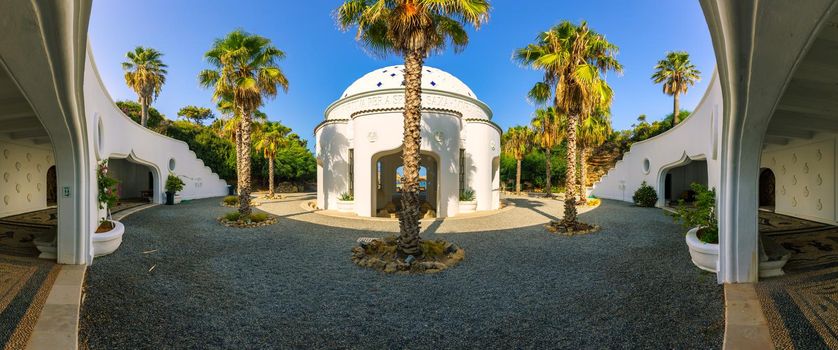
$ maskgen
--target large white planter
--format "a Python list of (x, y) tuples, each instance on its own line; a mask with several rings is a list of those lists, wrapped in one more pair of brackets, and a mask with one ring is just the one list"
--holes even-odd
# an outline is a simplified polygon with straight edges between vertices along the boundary
[(350, 201), (338, 200), (337, 203), (337, 207), (338, 211), (343, 212), (354, 212), (354, 200)]
[(717, 244), (704, 243), (697, 238), (698, 226), (688, 231), (686, 238), (686, 242), (688, 246), (692, 261), (696, 266), (704, 270), (715, 273), (718, 271), (717, 265), (719, 258), (719, 245)]
[(110, 231), (102, 233), (93, 233), (92, 236), (94, 256), (97, 257), (109, 254), (115, 251), (120, 246), (125, 229), (123, 224), (117, 221), (108, 220), (114, 224), (114, 228)]
[(173, 202), (174, 204), (178, 204), (182, 202), (182, 197), (180, 195), (176, 194), (174, 197), (174, 201)]
[(459, 204), (459, 212), (462, 213), (466, 213), (475, 212), (477, 207), (477, 201), (475, 200), (473, 201), (460, 201)]

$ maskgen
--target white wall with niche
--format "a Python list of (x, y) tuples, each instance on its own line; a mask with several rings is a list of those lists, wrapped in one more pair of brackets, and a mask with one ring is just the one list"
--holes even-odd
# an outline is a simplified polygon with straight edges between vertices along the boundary
[(761, 167), (771, 169), (775, 177), (775, 213), (793, 216), (831, 224), (836, 224), (836, 211), (835, 203), (836, 195), (835, 176), (836, 172), (835, 149), (837, 135), (824, 135), (811, 140), (800, 140), (781, 146), (772, 145), (764, 150), (761, 159)]
[(28, 142), (19, 142), (0, 139), (0, 185), (0, 217), (12, 215), (40, 209), (47, 207), (47, 173), (49, 168), (55, 164), (52, 152), (49, 145), (35, 145)]

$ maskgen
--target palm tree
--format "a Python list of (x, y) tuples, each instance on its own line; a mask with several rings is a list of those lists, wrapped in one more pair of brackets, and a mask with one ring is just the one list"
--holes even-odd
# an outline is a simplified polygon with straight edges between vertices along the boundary
[(691, 61), (687, 52), (683, 51), (677, 51), (673, 52), (668, 52), (665, 59), (660, 60), (655, 67), (655, 71), (651, 78), (657, 84), (663, 83), (663, 93), (673, 96), (673, 111), (674, 121), (673, 126), (680, 122), (679, 98), (681, 93), (686, 94), (689, 87), (693, 85), (700, 80), (701, 73)]
[(274, 187), (274, 162), (279, 149), (286, 146), (288, 142), (288, 135), (291, 131), (291, 129), (277, 122), (272, 122), (268, 121), (261, 125), (260, 130), (257, 135), (256, 149), (262, 151), (266, 159), (268, 159), (269, 175), (269, 190), (268, 197), (273, 198), (275, 194)]
[(603, 108), (611, 104), (612, 91), (601, 75), (609, 71), (621, 72), (622, 68), (615, 57), (619, 49), (603, 36), (589, 29), (584, 21), (578, 26), (563, 20), (561, 23), (538, 35), (535, 42), (517, 50), (514, 54), (514, 58), (523, 65), (543, 71), (543, 80), (535, 85), (529, 92), (530, 99), (538, 103), (546, 103), (552, 98), (553, 104), (560, 113), (567, 116), (567, 160), (564, 213), (563, 223), (568, 227), (576, 227), (577, 223), (575, 203), (576, 179), (576, 171), (577, 127), (580, 121), (585, 119), (593, 113), (596, 108)]
[(180, 109), (177, 114), (178, 116), (189, 120), (198, 125), (203, 125), (203, 120), (211, 119), (215, 117), (212, 111), (208, 108), (195, 106), (193, 105), (188, 105)]
[(405, 88), (403, 156), (405, 181), (402, 196), (402, 211), (399, 216), (400, 230), (398, 241), (398, 251), (401, 256), (420, 256), (420, 213), (419, 184), (421, 101), (421, 82), (423, 61), (432, 53), (441, 52), (450, 44), (456, 52), (461, 51), (467, 46), (469, 37), (464, 27), (469, 24), (477, 28), (488, 20), (490, 5), (488, 0), (347, 0), (336, 10), (336, 19), (339, 27), (344, 31), (357, 26), (356, 40), (372, 54), (383, 57), (389, 54), (401, 56), (404, 61), (404, 82)]
[[(232, 96), (228, 94), (221, 97), (217, 102), (217, 109), (225, 116), (212, 123), (218, 135), (228, 139), (235, 144), (236, 152), (236, 169), (237, 179), (241, 177), (241, 159), (243, 158), (241, 136), (241, 130), (240, 126), (241, 118), (233, 105)], [(258, 110), (253, 113), (252, 120), (257, 124), (266, 121), (267, 115)]]
[(512, 157), (516, 160), (516, 194), (520, 195), (521, 191), (521, 171), (522, 159), (529, 151), (532, 145), (533, 139), (533, 134), (532, 130), (525, 126), (516, 126), (509, 128), (503, 139), (503, 151), (508, 155)]
[(580, 202), (586, 203), (587, 161), (590, 156), (591, 149), (598, 147), (604, 143), (612, 131), (609, 111), (597, 110), (594, 114), (584, 120), (579, 126), (578, 135), (581, 152), (580, 159)]
[(534, 142), (545, 151), (546, 165), (546, 193), (545, 197), (552, 197), (552, 150), (563, 141), (565, 130), (564, 119), (557, 109), (553, 107), (536, 110), (535, 116), (531, 122), (531, 125), (533, 130)]
[(213, 98), (218, 101), (231, 96), (232, 107), (240, 119), (238, 125), (240, 140), (238, 188), (239, 192), (239, 213), (244, 216), (250, 215), (251, 168), (250, 164), (252, 120), (253, 113), (264, 103), (265, 98), (274, 98), (280, 89), (287, 92), (288, 88), (288, 80), (276, 63), (285, 57), (285, 53), (272, 45), (269, 39), (239, 30), (235, 30), (223, 38), (216, 39), (211, 49), (205, 53), (205, 58), (214, 69), (208, 69), (199, 73), (199, 80), (204, 87), (214, 89)]
[(161, 61), (162, 53), (152, 48), (146, 48), (138, 45), (134, 50), (126, 53), (126, 57), (128, 60), (122, 63), (122, 67), (125, 72), (124, 77), (127, 85), (137, 93), (138, 97), (138, 102), (141, 106), (141, 126), (146, 127), (148, 119), (148, 112), (150, 104), (159, 94), (165, 81), (165, 77), (167, 73), (167, 65)]

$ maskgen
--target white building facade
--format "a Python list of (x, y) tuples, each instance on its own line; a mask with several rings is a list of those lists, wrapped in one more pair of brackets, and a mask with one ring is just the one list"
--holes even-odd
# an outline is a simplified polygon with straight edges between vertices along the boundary
[[(336, 101), (325, 110), (325, 120), (315, 128), (318, 185), (317, 204), (320, 209), (336, 210), (340, 196), (345, 193), (353, 196), (352, 212), (359, 216), (370, 217), (378, 216), (391, 203), (398, 205), (403, 129), (404, 85), (403, 66), (387, 66), (368, 73), (350, 85)], [(439, 218), (455, 216), (460, 213), (460, 193), (472, 189), (477, 204), (476, 211), (497, 210), (500, 204), (499, 158), (501, 129), (491, 121), (492, 113), (489, 107), (478, 99), (469, 87), (451, 74), (432, 67), (423, 67), (422, 78), (421, 162), (422, 190), (421, 196)]]
[[(145, 195), (154, 203), (163, 203), (165, 179), (171, 171), (186, 183), (180, 195), (185, 200), (225, 195), (227, 191), (227, 184), (202, 163), (184, 142), (158, 134), (135, 123), (115, 105), (101, 81), (87, 42), (87, 31), (92, 1), (28, 1), (14, 0), (0, 2), (0, 54), (0, 184), (0, 217), (33, 211), (55, 206), (57, 220), (54, 241), (58, 263), (67, 264), (89, 264), (93, 261), (92, 235), (105, 213), (98, 209), (96, 171), (98, 162), (108, 160), (114, 163), (114, 174), (122, 178), (124, 195), (134, 197)], [(126, 234), (131, 235), (131, 227), (126, 227)]]

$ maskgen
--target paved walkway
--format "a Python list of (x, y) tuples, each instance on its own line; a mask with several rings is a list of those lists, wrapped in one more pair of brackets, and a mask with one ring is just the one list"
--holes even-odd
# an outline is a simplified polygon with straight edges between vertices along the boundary
[(637, 208), (625, 203), (608, 201), (580, 218), (605, 228), (597, 234), (567, 238), (548, 234), (541, 225), (561, 213), (561, 203), (553, 200), (513, 199), (518, 207), (496, 215), (466, 220), (441, 220), (423, 226), (425, 238), (445, 238), (466, 248), (466, 260), (441, 274), (425, 276), (393, 276), (357, 267), (350, 262), (350, 249), (359, 236), (382, 236), (398, 230), (397, 223), (331, 217), (305, 211), (300, 204), (314, 196), (295, 195), (282, 202), (262, 205), (260, 209), (281, 215), (278, 225), (239, 231), (221, 226), (212, 219), (231, 209), (221, 207), (218, 199), (192, 201), (181, 205), (153, 207), (124, 219), (127, 229), (122, 247), (115, 254), (97, 259), (88, 271), (85, 301), (82, 312), (82, 342), (92, 349), (192, 347), (197, 348), (258, 348), (263, 347), (322, 348), (720, 348), (724, 324), (723, 289), (712, 276), (693, 267), (683, 240), (683, 230), (657, 209)]

